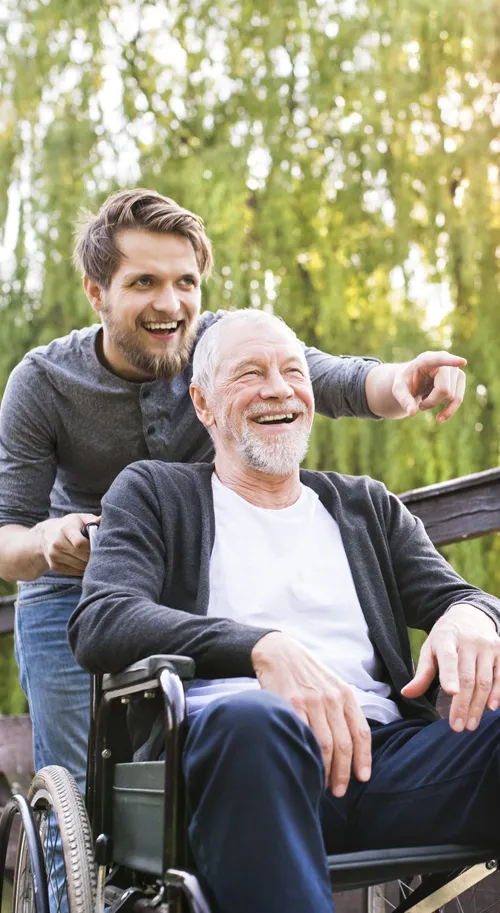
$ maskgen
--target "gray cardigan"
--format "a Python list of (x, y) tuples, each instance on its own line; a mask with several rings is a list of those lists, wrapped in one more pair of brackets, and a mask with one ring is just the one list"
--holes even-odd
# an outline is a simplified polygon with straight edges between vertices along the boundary
[[(211, 478), (212, 464), (170, 464), (158, 461), (145, 461), (132, 464), (119, 475), (104, 498), (101, 528), (84, 577), (83, 597), (69, 624), (69, 639), (78, 663), (94, 673), (115, 672), (148, 655), (158, 653), (183, 654), (195, 659), (197, 678), (253, 676), (250, 654), (254, 644), (270, 629), (260, 629), (223, 618), (208, 617), (209, 567), (215, 532)], [(465, 582), (433, 547), (422, 525), (384, 485), (369, 478), (302, 470), (301, 481), (317, 493), (323, 505), (337, 521), (373, 644), (381, 657), (398, 706), (404, 716), (436, 717), (429, 700), (407, 701), (399, 693), (414, 673), (407, 626), (429, 631), (438, 618), (455, 602), (473, 603), (500, 624), (500, 601)]]

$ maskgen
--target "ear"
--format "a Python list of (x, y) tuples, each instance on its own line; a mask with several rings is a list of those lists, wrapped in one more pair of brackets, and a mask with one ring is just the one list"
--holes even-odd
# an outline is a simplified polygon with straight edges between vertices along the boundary
[(207, 429), (215, 424), (215, 417), (207, 402), (205, 391), (195, 384), (190, 384), (190, 394), (196, 414), (198, 418)]
[(83, 285), (85, 293), (94, 311), (99, 315), (102, 305), (102, 288), (98, 283), (87, 275), (85, 275), (83, 279)]

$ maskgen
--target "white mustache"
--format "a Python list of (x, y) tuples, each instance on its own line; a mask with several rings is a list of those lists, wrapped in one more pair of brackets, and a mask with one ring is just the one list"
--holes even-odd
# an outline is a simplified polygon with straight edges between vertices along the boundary
[(271, 406), (270, 404), (262, 403), (258, 403), (251, 406), (246, 409), (243, 414), (243, 418), (252, 418), (263, 415), (268, 415), (288, 413), (306, 414), (307, 410), (303, 402), (296, 398), (288, 399), (285, 403)]

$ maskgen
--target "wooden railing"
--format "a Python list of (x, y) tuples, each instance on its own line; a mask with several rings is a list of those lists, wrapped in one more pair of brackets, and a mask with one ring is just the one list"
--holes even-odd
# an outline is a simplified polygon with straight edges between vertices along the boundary
[(474, 538), (490, 533), (500, 531), (500, 467), (456, 479), (403, 493), (399, 496), (412, 513), (422, 520), (429, 536), (436, 546), (440, 546), (463, 540)]

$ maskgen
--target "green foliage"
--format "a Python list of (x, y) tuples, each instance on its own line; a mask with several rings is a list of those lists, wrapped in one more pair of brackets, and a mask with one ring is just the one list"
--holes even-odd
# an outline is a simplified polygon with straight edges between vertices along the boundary
[(2, 677), (0, 683), (0, 713), (7, 715), (17, 715), (27, 712), (27, 701), (20, 687), (18, 680), (17, 666), (13, 660), (13, 635), (3, 635), (0, 641), (0, 665), (2, 669)]
[[(495, 466), (499, 450), (500, 377), (496, 361), (499, 332), (500, 186), (498, 178), (500, 54), (500, 8), (495, 0), (371, 0), (282, 0), (271, 7), (259, 0), (6, 0), (0, 29), (0, 226), (7, 252), (0, 281), (0, 388), (26, 349), (89, 322), (91, 314), (71, 264), (71, 224), (80, 206), (97, 207), (112, 189), (139, 184), (156, 188), (203, 215), (216, 248), (217, 268), (205, 291), (205, 307), (275, 307), (308, 342), (332, 352), (375, 354), (386, 360), (404, 360), (426, 348), (449, 347), (468, 358), (468, 395), (460, 416), (441, 428), (427, 414), (399, 424), (317, 420), (307, 465), (375, 475), (396, 492)], [(497, 538), (448, 549), (449, 558), (465, 573), (500, 593)]]

